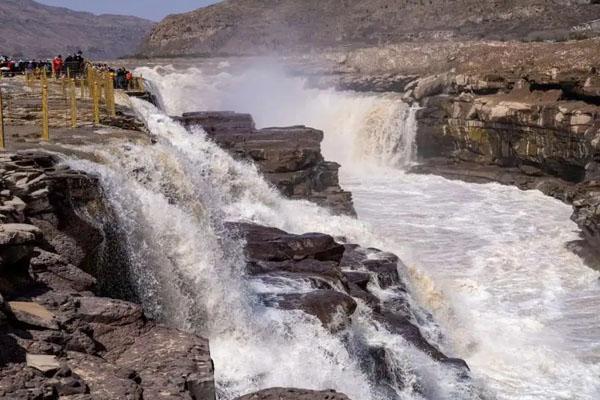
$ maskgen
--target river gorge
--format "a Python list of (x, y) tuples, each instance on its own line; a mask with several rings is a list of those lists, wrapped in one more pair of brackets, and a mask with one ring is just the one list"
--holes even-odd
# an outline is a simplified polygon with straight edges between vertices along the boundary
[[(134, 259), (153, 257), (161, 270), (142, 280), (152, 311), (179, 327), (208, 335), (221, 398), (230, 398), (261, 387), (290, 386), (318, 389), (333, 388), (355, 399), (418, 398), (454, 399), (481, 398), (516, 399), (594, 399), (599, 395), (600, 327), (597, 311), (600, 301), (599, 275), (568, 249), (567, 244), (578, 239), (579, 228), (570, 219), (571, 207), (536, 191), (524, 191), (507, 186), (450, 181), (440, 177), (407, 173), (408, 168), (417, 163), (415, 107), (404, 103), (399, 94), (372, 94), (309, 88), (304, 78), (287, 76), (281, 68), (268, 64), (237, 70), (224, 61), (215, 67), (174, 68), (170, 66), (139, 69), (153, 85), (163, 110), (138, 102), (135, 107), (166, 149), (128, 151), (126, 155), (106, 155), (113, 170), (100, 172), (117, 208), (128, 218), (131, 232), (140, 232), (140, 242), (130, 244)], [(407, 266), (399, 271), (406, 282), (415, 320), (426, 338), (446, 353), (466, 360), (472, 372), (466, 381), (451, 368), (441, 367), (415, 353), (411, 346), (381, 330), (373, 330), (368, 311), (360, 305), (347, 332), (333, 336), (291, 312), (267, 312), (251, 303), (257, 294), (305, 292), (311, 287), (293, 280), (239, 280), (239, 243), (222, 243), (215, 229), (227, 220), (248, 221), (297, 233), (324, 232), (365, 247), (375, 247), (398, 254)], [(323, 152), (326, 159), (341, 163), (341, 187), (353, 193), (358, 219), (331, 215), (309, 203), (286, 200), (271, 192), (256, 171), (235, 161), (200, 135), (190, 136), (166, 116), (201, 110), (230, 110), (252, 114), (258, 127), (307, 125), (324, 131)], [(348, 340), (383, 345), (390, 350), (388, 363), (400, 367), (405, 384), (389, 393), (366, 376)], [(118, 170), (129, 170), (143, 164), (145, 189), (124, 181)], [(157, 297), (152, 280), (168, 280), (174, 273), (184, 282), (169, 284), (167, 297)], [(183, 201), (175, 208), (162, 198), (165, 187), (190, 200), (199, 196), (203, 201)], [(394, 296), (394, 290), (375, 288), (378, 297)], [(189, 293), (188, 280), (199, 286)], [(96, 173), (96, 167), (75, 165)], [(148, 242), (161, 244), (148, 250)]]
[[(136, 69), (149, 91), (142, 98), (123, 98), (114, 125), (58, 136), (52, 144), (31, 145), (27, 138), (16, 138), (16, 152), (2, 154), (2, 218), (0, 258), (0, 342), (0, 398), (25, 399), (48, 390), (47, 399), (262, 399), (307, 400), (534, 399), (595, 400), (600, 394), (600, 273), (575, 249), (588, 225), (571, 220), (578, 193), (576, 176), (591, 174), (586, 161), (595, 141), (572, 136), (538, 139), (534, 156), (530, 124), (570, 121), (574, 133), (594, 126), (595, 107), (578, 103), (564, 111), (543, 95), (519, 94), (519, 100), (543, 101), (542, 117), (533, 121), (522, 102), (498, 102), (504, 117), (519, 119), (496, 125), (498, 109), (463, 92), (465, 78), (454, 76), (384, 78), (377, 84), (353, 81), (335, 86), (277, 60), (265, 58), (153, 60)], [(504, 165), (492, 165), (486, 157), (502, 155), (512, 145)], [(527, 151), (512, 138), (514, 131), (526, 133)], [(515, 96), (525, 83), (518, 81), (508, 96)], [(511, 158), (527, 159), (528, 165), (516, 165)]]

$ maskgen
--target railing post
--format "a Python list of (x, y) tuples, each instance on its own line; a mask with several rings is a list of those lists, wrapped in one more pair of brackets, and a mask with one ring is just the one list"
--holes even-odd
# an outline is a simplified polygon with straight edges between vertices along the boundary
[(71, 108), (71, 126), (72, 128), (76, 128), (77, 124), (77, 101), (76, 96), (75, 79), (70, 79), (70, 86)]
[(94, 121), (94, 125), (99, 125), (100, 121), (100, 95), (99, 91), (98, 82), (94, 80), (93, 85), (93, 109)]
[(3, 107), (2, 90), (0, 87), (0, 147), (1, 149), (5, 149), (5, 135), (4, 128)]
[(67, 98), (67, 92), (66, 88), (68, 81), (66, 78), (62, 77), (61, 80), (62, 89), (63, 97), (66, 98)]
[(87, 70), (87, 82), (89, 93), (89, 97), (93, 99), (94, 95), (94, 91), (93, 87), (94, 81), (94, 73), (92, 65), (88, 65)]
[(48, 86), (46, 82), (42, 86), (42, 140), (47, 141), (49, 140), (49, 126), (48, 103)]
[(116, 117), (115, 95), (114, 84), (114, 73), (110, 72), (107, 76), (107, 87), (108, 103), (107, 101), (109, 114), (112, 118)]

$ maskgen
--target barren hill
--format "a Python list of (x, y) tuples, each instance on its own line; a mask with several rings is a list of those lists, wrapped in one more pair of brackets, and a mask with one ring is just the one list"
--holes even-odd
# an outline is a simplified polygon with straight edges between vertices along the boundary
[(598, 24), (581, 25), (600, 18), (600, 5), (597, 0), (503, 0), (499, 1), (481, 0), (292, 0), (227, 0), (220, 3), (188, 13), (168, 17), (155, 27), (142, 48), (142, 54), (152, 56), (220, 54), (248, 54), (346, 46), (371, 46), (420, 39), (493, 39), (500, 40), (523, 39), (528, 40), (563, 39), (573, 35), (588, 35), (598, 29)]
[(142, 40), (154, 26), (153, 22), (135, 17), (111, 15), (96, 15), (89, 13), (72, 11), (65, 8), (46, 6), (31, 0), (0, 0), (0, 54), (18, 57), (48, 57), (61, 53), (75, 52), (80, 48), (87, 56), (98, 59), (117, 57), (135, 53)]

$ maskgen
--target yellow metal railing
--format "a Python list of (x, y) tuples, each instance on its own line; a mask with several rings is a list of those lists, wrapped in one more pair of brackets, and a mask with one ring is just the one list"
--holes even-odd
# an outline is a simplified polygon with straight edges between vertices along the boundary
[[(62, 97), (66, 106), (60, 108), (61, 113), (65, 109), (64, 119), (68, 127), (75, 128), (90, 117), (78, 106), (78, 102), (87, 100), (91, 104), (91, 121), (95, 127), (101, 124), (101, 114), (105, 113), (108, 118), (116, 118), (115, 73), (103, 70), (87, 63), (81, 74), (76, 74), (67, 67), (66, 76), (62, 77), (51, 74), (51, 82), (49, 78), (50, 71), (46, 68), (38, 68), (24, 73), (25, 84), (31, 93), (41, 93), (41, 140), (50, 141), (50, 108), (55, 106), (49, 103), (50, 95)], [(5, 116), (3, 103), (10, 102), (10, 96), (3, 98), (0, 90), (0, 149), (5, 149)], [(144, 77), (138, 76), (126, 81), (126, 90), (133, 91), (145, 91)]]

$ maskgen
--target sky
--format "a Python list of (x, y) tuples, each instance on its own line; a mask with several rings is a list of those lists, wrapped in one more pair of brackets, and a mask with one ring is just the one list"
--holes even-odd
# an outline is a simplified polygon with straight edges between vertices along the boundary
[(40, 3), (55, 6), (65, 7), (79, 11), (88, 11), (97, 14), (107, 13), (114, 14), (132, 15), (156, 21), (160, 21), (164, 17), (169, 14), (190, 11), (211, 4), (218, 2), (217, 0), (35, 0)]

